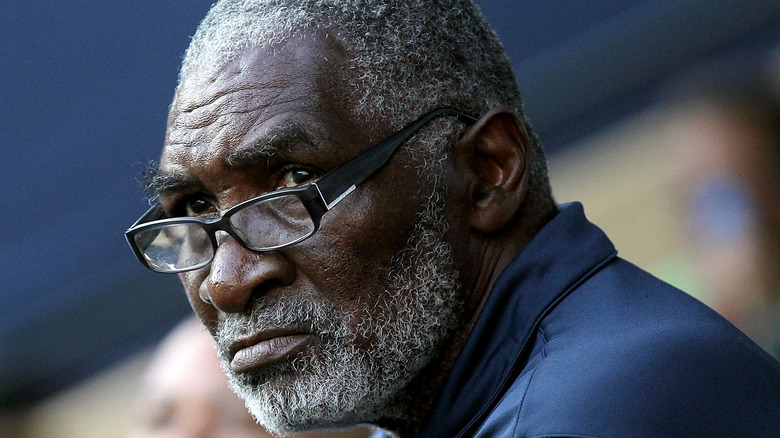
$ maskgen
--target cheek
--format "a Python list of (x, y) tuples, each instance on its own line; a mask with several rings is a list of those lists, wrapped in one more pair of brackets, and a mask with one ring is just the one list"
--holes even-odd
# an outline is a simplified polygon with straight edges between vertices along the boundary
[[(409, 197), (403, 202), (376, 195), (371, 196), (371, 190), (366, 190), (343, 203), (323, 217), (320, 230), (307, 243), (299, 255), (308, 259), (310, 263), (299, 263), (299, 269), (313, 284), (316, 290), (322, 291), (331, 300), (354, 311), (362, 304), (374, 304), (387, 288), (387, 275), (393, 260), (406, 246), (415, 224), (415, 213), (419, 207), (418, 200)], [(309, 271), (306, 266), (314, 268)], [(367, 189), (373, 188), (370, 184)]]

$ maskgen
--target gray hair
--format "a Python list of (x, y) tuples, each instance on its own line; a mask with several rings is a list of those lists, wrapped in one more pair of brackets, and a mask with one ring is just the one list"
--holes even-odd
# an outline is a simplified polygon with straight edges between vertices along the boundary
[[(478, 116), (499, 105), (506, 105), (514, 109), (531, 138), (531, 167), (529, 199), (533, 211), (548, 211), (553, 202), (547, 174), (546, 160), (540, 144), (523, 112), (521, 97), (510, 62), (499, 40), (476, 5), (469, 0), (221, 0), (213, 6), (198, 28), (185, 55), (179, 81), (190, 75), (208, 76), (249, 48), (279, 43), (292, 36), (316, 29), (324, 29), (341, 40), (350, 54), (351, 94), (355, 101), (353, 111), (358, 119), (398, 128), (428, 111), (443, 106), (451, 106)], [(428, 167), (431, 159), (440, 162), (452, 137), (437, 135), (440, 140), (418, 142), (428, 147), (419, 154), (425, 157), (423, 167)], [(432, 123), (431, 129), (454, 131), (452, 122)]]

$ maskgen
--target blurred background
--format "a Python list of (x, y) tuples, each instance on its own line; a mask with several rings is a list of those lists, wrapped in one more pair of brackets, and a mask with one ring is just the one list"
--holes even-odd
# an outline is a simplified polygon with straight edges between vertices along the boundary
[[(137, 177), (148, 161), (156, 159), (163, 141), (166, 115), (183, 52), (212, 0), (152, 1), (0, 1), (0, 142), (4, 156), (0, 163), (0, 187), (10, 195), (0, 213), (0, 437), (125, 437), (135, 421), (133, 403), (140, 377), (157, 342), (190, 312), (176, 276), (154, 275), (139, 265), (123, 239), (123, 232), (147, 207)], [(583, 201), (587, 215), (613, 238), (622, 256), (683, 289), (720, 311), (773, 354), (780, 354), (780, 193), (780, 111), (776, 100), (780, 86), (780, 3), (775, 0), (555, 0), (546, 2), (481, 0), (480, 4), (513, 61), (529, 115), (549, 153), (552, 180), (558, 202)]]

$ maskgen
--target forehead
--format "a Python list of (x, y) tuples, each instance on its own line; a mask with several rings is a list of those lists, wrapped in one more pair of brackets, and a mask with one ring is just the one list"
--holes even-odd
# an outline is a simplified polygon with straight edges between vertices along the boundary
[(309, 37), (290, 38), (280, 44), (249, 49), (212, 74), (196, 72), (181, 80), (171, 107), (160, 169), (167, 174), (187, 174), (201, 169), (222, 167), (246, 155), (253, 156), (276, 153), (277, 146), (290, 143), (307, 147), (330, 143), (331, 137), (339, 135), (339, 131), (347, 131), (344, 124), (355, 123), (347, 104), (348, 82), (345, 76), (347, 61), (346, 53), (335, 39)]

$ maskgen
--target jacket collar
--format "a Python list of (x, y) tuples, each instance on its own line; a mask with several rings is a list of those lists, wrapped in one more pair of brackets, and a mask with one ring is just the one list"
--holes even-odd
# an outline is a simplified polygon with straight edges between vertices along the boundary
[(587, 221), (581, 203), (562, 204), (559, 212), (529, 243), (499, 276), (467, 341), (457, 360), (440, 396), (429, 414), (428, 419), (418, 433), (417, 437), (442, 437), (471, 436), (483, 421), (525, 365), (532, 335), (545, 315), (562, 299), (584, 279), (616, 256), (616, 250), (605, 234), (596, 226)]

